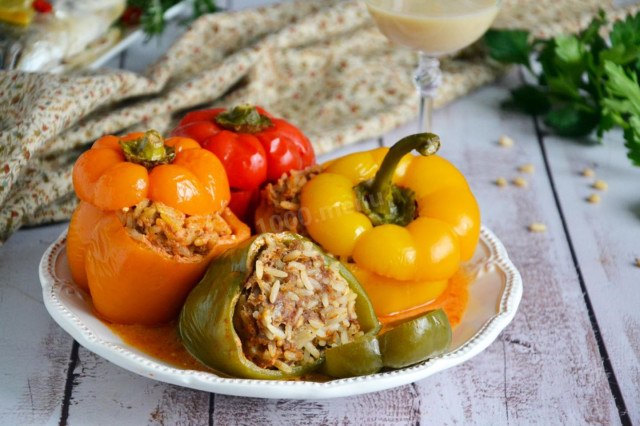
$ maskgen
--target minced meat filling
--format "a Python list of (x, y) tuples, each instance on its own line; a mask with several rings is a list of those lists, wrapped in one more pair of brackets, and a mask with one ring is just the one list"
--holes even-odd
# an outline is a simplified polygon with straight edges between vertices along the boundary
[(336, 264), (328, 266), (317, 248), (307, 241), (296, 240), (285, 243), (271, 238), (265, 239), (266, 245), (257, 257), (254, 270), (246, 282), (236, 307), (234, 326), (242, 341), (245, 356), (261, 368), (272, 368), (287, 372), (296, 366), (313, 363), (321, 356), (325, 348), (347, 343), (362, 335), (355, 310), (356, 294), (350, 288), (348, 283), (340, 274)]
[(144, 243), (165, 251), (168, 255), (185, 257), (202, 256), (208, 254), (215, 246), (220, 236), (231, 235), (232, 230), (228, 223), (217, 213), (207, 215), (191, 216), (160, 202), (154, 202), (147, 199), (130, 208), (121, 210), (117, 212), (119, 219), (133, 238)]
[(274, 184), (268, 183), (264, 190), (263, 194), (268, 205), (272, 206), (275, 214), (283, 217), (283, 224), (287, 230), (301, 235), (308, 236), (303, 218), (299, 214), (300, 205), (299, 202), (299, 195), (304, 185), (323, 170), (320, 165), (315, 165), (300, 171), (294, 170), (283, 176)]

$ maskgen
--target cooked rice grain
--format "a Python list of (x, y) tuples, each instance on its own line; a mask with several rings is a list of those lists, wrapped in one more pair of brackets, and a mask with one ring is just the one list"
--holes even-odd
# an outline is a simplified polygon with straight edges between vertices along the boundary
[(171, 256), (189, 257), (206, 255), (214, 248), (221, 236), (232, 235), (232, 230), (228, 223), (217, 213), (199, 216), (190, 216), (160, 202), (156, 202), (146, 199), (135, 206), (117, 211), (118, 217), (132, 238), (143, 243), (159, 249)]
[(349, 342), (362, 335), (355, 310), (356, 295), (335, 267), (327, 267), (323, 256), (310, 242), (301, 240), (285, 241), (276, 236), (265, 236), (265, 245), (257, 257), (255, 269), (245, 283), (243, 292), (237, 304), (234, 324), (243, 344), (245, 356), (260, 367), (290, 372), (292, 368), (314, 362), (321, 357), (326, 348)]

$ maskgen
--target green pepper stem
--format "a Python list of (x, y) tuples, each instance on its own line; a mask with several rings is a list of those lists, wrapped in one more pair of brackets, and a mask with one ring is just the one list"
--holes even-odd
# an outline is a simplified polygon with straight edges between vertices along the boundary
[(393, 177), (400, 160), (414, 149), (424, 156), (433, 155), (438, 151), (441, 145), (440, 138), (436, 135), (432, 133), (421, 133), (408, 136), (395, 143), (390, 149), (386, 155), (370, 186), (370, 193), (377, 199), (381, 201), (370, 206), (373, 211), (384, 217), (391, 215), (395, 209), (393, 205), (394, 198), (392, 195), (394, 186), (392, 182)]
[(424, 156), (428, 156), (436, 153), (439, 149), (441, 145), (439, 137), (432, 133), (421, 133), (408, 136), (395, 143), (390, 149), (386, 155), (371, 185), (371, 191), (375, 194), (388, 194), (391, 190), (393, 177), (400, 160), (414, 149)]
[(214, 117), (217, 124), (227, 130), (243, 133), (257, 133), (273, 126), (273, 123), (269, 117), (263, 114), (260, 114), (256, 108), (248, 104), (236, 106), (232, 109), (223, 112)]
[(137, 139), (126, 141), (120, 141), (119, 143), (123, 150), (126, 160), (130, 162), (142, 165), (148, 168), (151, 168), (161, 164), (167, 164), (173, 161), (175, 157), (175, 149), (164, 144), (164, 140), (159, 132), (155, 130), (150, 130), (145, 132), (143, 137)]

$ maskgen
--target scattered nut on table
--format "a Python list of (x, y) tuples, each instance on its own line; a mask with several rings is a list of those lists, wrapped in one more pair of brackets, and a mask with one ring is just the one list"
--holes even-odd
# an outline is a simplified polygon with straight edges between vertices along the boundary
[(582, 172), (581, 171), (582, 176), (589, 177), (593, 177), (595, 176), (595, 172), (593, 169), (589, 168), (584, 168)]
[(520, 166), (518, 170), (521, 172), (526, 173), (532, 173), (536, 170), (535, 169), (533, 164), (525, 164), (521, 166)]
[(508, 181), (503, 177), (501, 176), (497, 178), (496, 183), (497, 186), (504, 187), (508, 185)]
[(600, 195), (595, 193), (592, 193), (587, 199), (588, 202), (596, 204), (596, 203), (600, 203), (601, 199)]
[(593, 188), (600, 190), (606, 190), (608, 189), (608, 185), (606, 181), (600, 179), (596, 179), (593, 184)]
[(534, 222), (530, 224), (529, 229), (530, 231), (535, 232), (544, 232), (547, 230), (547, 226), (545, 224), (537, 222)]
[(498, 141), (500, 146), (506, 147), (510, 147), (514, 145), (514, 143), (513, 139), (505, 135), (504, 135), (500, 137), (499, 141)]
[(640, 257), (636, 259), (636, 264), (639, 268), (640, 267)]
[(523, 177), (519, 176), (513, 180), (513, 182), (516, 186), (523, 187), (527, 187), (528, 185), (528, 183)]

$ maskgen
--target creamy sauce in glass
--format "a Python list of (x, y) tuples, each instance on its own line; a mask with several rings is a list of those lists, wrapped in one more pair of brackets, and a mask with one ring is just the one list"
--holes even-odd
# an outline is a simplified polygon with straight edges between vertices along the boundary
[(469, 45), (481, 37), (494, 20), (499, 10), (498, 4), (500, 0), (367, 0), (366, 3), (370, 13), (383, 34), (392, 41), (403, 46), (435, 56), (453, 52)]

